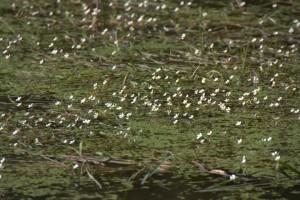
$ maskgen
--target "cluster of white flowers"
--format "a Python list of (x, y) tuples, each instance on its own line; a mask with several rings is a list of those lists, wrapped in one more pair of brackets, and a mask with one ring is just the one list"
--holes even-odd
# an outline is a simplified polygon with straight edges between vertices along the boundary
[[(4, 164), (5, 158), (2, 158), (0, 161), (0, 170), (4, 168)], [(0, 178), (1, 180), (2, 176), (0, 173)]]

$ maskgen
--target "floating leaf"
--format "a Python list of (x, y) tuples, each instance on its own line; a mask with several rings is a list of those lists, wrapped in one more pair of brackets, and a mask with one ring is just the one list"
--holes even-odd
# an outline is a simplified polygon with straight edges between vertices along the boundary
[(79, 145), (79, 155), (82, 156), (82, 148), (83, 142), (81, 141)]
[(291, 179), (290, 175), (289, 175), (284, 171), (287, 170), (288, 170), (297, 174), (299, 179), (300, 177), (300, 171), (290, 165), (285, 162), (281, 161), (279, 161), (280, 167), (280, 171), (289, 178)]

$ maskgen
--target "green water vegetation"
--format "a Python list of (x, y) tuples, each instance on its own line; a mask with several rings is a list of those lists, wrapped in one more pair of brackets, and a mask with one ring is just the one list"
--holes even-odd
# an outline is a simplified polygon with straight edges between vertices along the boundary
[(59, 0), (35, 1), (5, 0), (0, 3), (0, 132), (1, 139), (0, 152), (0, 199), (218, 199), (292, 199), (300, 195), (300, 147), (300, 97), (299, 93), (300, 75), (299, 37), (300, 31), (300, 2), (294, 1), (248, 0), (244, 2), (234, 0), (222, 1), (130, 0), (98, 1), (82, 0), (63, 1)]

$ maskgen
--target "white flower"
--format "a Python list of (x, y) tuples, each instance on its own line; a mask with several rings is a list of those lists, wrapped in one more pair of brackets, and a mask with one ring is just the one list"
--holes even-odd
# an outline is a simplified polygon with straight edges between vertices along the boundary
[(83, 123), (88, 124), (89, 124), (91, 120), (89, 119), (85, 119), (83, 122)]
[(93, 86), (94, 89), (96, 89), (98, 84), (96, 82)]
[(37, 137), (36, 139), (35, 137), (35, 144), (38, 145), (42, 145)]
[[(109, 30), (107, 29), (108, 28), (104, 29), (101, 33), (103, 35)], [(118, 15), (118, 17), (119, 17), (119, 16)], [(120, 15), (120, 17), (121, 17), (121, 16)]]
[(202, 133), (199, 133), (196, 137), (197, 140), (201, 138), (202, 137)]
[(238, 126), (242, 125), (241, 124), (241, 121), (237, 121), (235, 125)]
[(123, 107), (120, 106), (116, 107), (116, 110), (121, 110), (122, 108)]
[(279, 152), (275, 151), (271, 153), (272, 156), (276, 156), (278, 153)]
[(73, 169), (75, 169), (79, 167), (79, 166), (76, 162), (73, 166)]
[(191, 103), (187, 103), (185, 107), (187, 108), (190, 107)]
[(16, 101), (20, 101), (22, 97), (20, 96), (18, 97), (17, 97)]
[(13, 135), (16, 135), (20, 130), (21, 129), (16, 129), (13, 133)]
[(86, 100), (86, 98), (83, 98), (80, 102), (81, 104), (85, 102)]
[(236, 175), (235, 174), (231, 174), (233, 175), (230, 175), (229, 179), (231, 180), (235, 180), (236, 179)]
[(118, 116), (120, 119), (124, 117), (125, 116), (124, 113), (120, 113)]
[(130, 103), (132, 104), (136, 102), (137, 98), (138, 97), (134, 97), (134, 98)]
[(57, 54), (58, 50), (57, 51), (56, 49), (52, 51), (51, 54), (55, 54), (53, 55)]
[(242, 162), (242, 164), (246, 163), (246, 159), (245, 156), (243, 156), (241, 164)]
[(182, 40), (184, 40), (186, 36), (186, 34), (184, 32), (181, 37)]

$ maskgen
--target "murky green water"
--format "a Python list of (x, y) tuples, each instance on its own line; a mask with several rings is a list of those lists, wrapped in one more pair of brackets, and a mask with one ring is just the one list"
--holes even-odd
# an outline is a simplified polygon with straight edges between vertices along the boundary
[(299, 124), (300, 116), (299, 90), (300, 70), (299, 63), (300, 4), (295, 1), (273, 4), (266, 1), (256, 1), (238, 4), (234, 1), (225, 2), (151, 1), (100, 1), (98, 16), (93, 10), (97, 5), (91, 1), (15, 1), (2, 1), (0, 8), (0, 133), (1, 137), (0, 154), (1, 165), (0, 194), (1, 199), (296, 199), (299, 195), (300, 161), (298, 157), (300, 150)]

